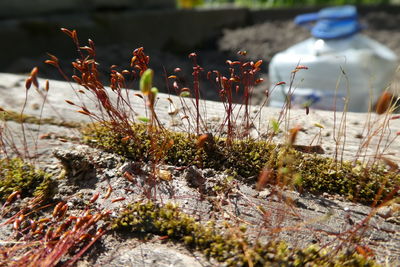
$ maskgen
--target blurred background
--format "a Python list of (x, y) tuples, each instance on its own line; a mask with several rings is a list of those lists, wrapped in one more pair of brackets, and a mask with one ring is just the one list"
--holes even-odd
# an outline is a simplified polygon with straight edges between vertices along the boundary
[(263, 60), (262, 75), (266, 82), (256, 89), (254, 103), (262, 103), (268, 84), (268, 63), (276, 53), (310, 37), (310, 31), (297, 26), (292, 22), (296, 15), (311, 12), (316, 12), (324, 6), (350, 4), (357, 5), (361, 20), (366, 26), (364, 33), (389, 47), (399, 56), (400, 52), (400, 0), (356, 0), (352, 1), (332, 0), (148, 0), (12, 0), (0, 0), (0, 72), (17, 73), (27, 73), (35, 66), (39, 66), (41, 76), (54, 79), (63, 79), (54, 68), (43, 63), (48, 57), (46, 53), (52, 53), (59, 58), (67, 74), (72, 74), (71, 63), (77, 56), (75, 47), (71, 40), (60, 31), (61, 27), (77, 30), (82, 46), (86, 45), (88, 37), (94, 41), (97, 48), (97, 57), (103, 80), (107, 81), (111, 65), (118, 65), (120, 70), (128, 69), (133, 49), (143, 46), (150, 57), (150, 65), (156, 72), (156, 84), (161, 91), (171, 92), (171, 86), (167, 84), (165, 77), (172, 74), (176, 66), (183, 70), (178, 75), (181, 85), (190, 87), (191, 81), (192, 64), (188, 57), (189, 52), (197, 52), (199, 63), (205, 70), (201, 83), (203, 96), (209, 99), (219, 100), (218, 92), (206, 78), (207, 71), (217, 69), (227, 74), (227, 59), (234, 60), (238, 59), (237, 50), (247, 50), (245, 60)]
[(207, 6), (211, 6), (228, 4), (232, 4), (238, 6), (246, 6), (252, 8), (260, 8), (283, 7), (306, 6), (325, 5), (353, 5), (386, 4), (392, 4), (398, 2), (397, 0), (352, 0), (348, 1), (342, 0), (179, 0), (178, 3), (180, 7), (187, 7), (189, 8), (197, 5), (199, 6), (203, 5)]

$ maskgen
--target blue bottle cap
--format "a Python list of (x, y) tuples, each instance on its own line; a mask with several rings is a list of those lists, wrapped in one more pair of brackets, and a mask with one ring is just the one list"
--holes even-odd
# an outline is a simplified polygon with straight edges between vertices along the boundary
[[(305, 26), (310, 28), (312, 35), (317, 38), (324, 39), (336, 39), (348, 37), (353, 35), (361, 30), (362, 28), (358, 20), (357, 11), (355, 7), (350, 5), (348, 6), (334, 7), (322, 9), (317, 13), (312, 13), (300, 15), (295, 18), (295, 22), (296, 24)], [(311, 22), (317, 22), (312, 26)]]

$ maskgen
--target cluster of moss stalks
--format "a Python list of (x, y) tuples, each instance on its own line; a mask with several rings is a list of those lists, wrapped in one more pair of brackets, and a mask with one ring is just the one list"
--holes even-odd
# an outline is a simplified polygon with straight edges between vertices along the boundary
[(120, 216), (114, 221), (113, 228), (121, 232), (129, 231), (141, 235), (149, 236), (149, 234), (166, 235), (172, 240), (183, 242), (187, 247), (204, 253), (207, 257), (211, 257), (227, 266), (376, 266), (375, 262), (364, 257), (356, 253), (337, 253), (337, 251), (329, 251), (313, 245), (304, 249), (288, 249), (287, 245), (283, 242), (270, 242), (264, 245), (257, 242), (253, 244), (246, 239), (244, 234), (246, 230), (244, 227), (236, 228), (230, 226), (226, 223), (224, 234), (222, 230), (218, 230), (214, 223), (210, 222), (204, 225), (201, 224), (172, 204), (167, 204), (162, 206), (149, 202), (145, 203), (141, 202), (137, 202), (127, 206), (125, 210), (121, 212)]
[(54, 190), (54, 181), (50, 177), (50, 176), (43, 171), (35, 169), (32, 165), (28, 164), (19, 158), (4, 158), (0, 160), (0, 200), (4, 200), (12, 193), (16, 191), (20, 191), (21, 198), (34, 196), (39, 197), (44, 200), (50, 198)]
[(364, 166), (359, 162), (336, 162), (332, 159), (315, 154), (308, 154), (297, 151), (288, 146), (278, 146), (268, 142), (249, 139), (235, 141), (228, 146), (224, 139), (209, 136), (206, 142), (199, 146), (199, 136), (165, 130), (149, 133), (149, 128), (143, 124), (132, 125), (132, 131), (133, 135), (128, 138), (118, 131), (112, 129), (111, 125), (93, 125), (83, 130), (84, 138), (86, 142), (111, 152), (119, 154), (131, 159), (141, 161), (156, 161), (179, 166), (195, 165), (205, 168), (212, 168), (216, 170), (229, 170), (238, 177), (250, 181), (249, 177), (253, 177), (253, 183), (264, 167), (274, 170), (268, 179), (268, 183), (279, 184), (314, 193), (322, 193), (339, 194), (351, 200), (366, 204), (370, 204), (377, 200), (378, 203), (390, 195), (400, 183), (400, 174), (386, 170), (384, 166), (376, 164), (372, 166)]

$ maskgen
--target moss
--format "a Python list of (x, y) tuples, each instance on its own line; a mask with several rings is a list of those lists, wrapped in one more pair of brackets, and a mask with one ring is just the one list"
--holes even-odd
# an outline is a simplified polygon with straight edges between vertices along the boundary
[(383, 199), (390, 195), (400, 183), (400, 175), (397, 173), (389, 172), (382, 166), (376, 164), (368, 167), (364, 166), (359, 162), (354, 163), (350, 162), (337, 163), (332, 159), (323, 158), (315, 156), (309, 156), (300, 161), (308, 163), (302, 166), (296, 165), (296, 171), (300, 173), (302, 177), (302, 186), (313, 192), (321, 192), (336, 193), (344, 196), (351, 200), (369, 204), (375, 200)]
[[(266, 157), (273, 146), (264, 143), (248, 140), (241, 142), (236, 142), (230, 147), (226, 146), (224, 140), (211, 137), (200, 149), (197, 145), (198, 138), (195, 135), (164, 130), (159, 132), (152, 138), (148, 131), (148, 127), (143, 124), (134, 124), (132, 127), (132, 132), (135, 136), (126, 141), (121, 141), (125, 136), (117, 131), (111, 130), (109, 126), (92, 125), (83, 129), (84, 141), (88, 143), (104, 149), (108, 151), (122, 155), (134, 160), (141, 160), (145, 161), (154, 160), (162, 161), (179, 166), (195, 165), (205, 168), (213, 168), (217, 170), (230, 169), (245, 177), (258, 174), (259, 170), (266, 164)], [(153, 158), (156, 153), (158, 158)], [(157, 153), (157, 149), (162, 152)]]
[(123, 142), (124, 136), (106, 126), (87, 127), (83, 132), (84, 140), (88, 143), (112, 152), (117, 153), (134, 160), (157, 161), (173, 165), (195, 165), (206, 168), (213, 168), (220, 171), (227, 170), (248, 181), (254, 182), (263, 168), (267, 167), (275, 171), (267, 182), (287, 186), (315, 193), (322, 193), (339, 194), (351, 200), (367, 204), (384, 199), (391, 194), (400, 183), (400, 174), (388, 171), (380, 165), (364, 166), (360, 163), (349, 162), (337, 163), (332, 159), (323, 157), (316, 154), (306, 154), (286, 146), (278, 146), (262, 141), (257, 141), (250, 139), (235, 141), (228, 147), (223, 139), (210, 137), (201, 148), (197, 146), (197, 137), (189, 134), (172, 132), (165, 130), (152, 135), (148, 133), (148, 127), (142, 124), (134, 124), (130, 133), (134, 136), (127, 141)]
[(269, 242), (268, 244), (252, 243), (245, 237), (245, 228), (232, 228), (227, 224), (225, 233), (217, 229), (216, 225), (212, 222), (202, 225), (190, 216), (184, 213), (177, 207), (172, 204), (168, 204), (161, 206), (151, 202), (144, 203), (140, 202), (136, 202), (127, 206), (113, 223), (113, 229), (124, 232), (129, 231), (141, 234), (147, 234), (168, 235), (170, 239), (184, 243), (187, 247), (203, 252), (207, 257), (211, 257), (222, 263), (223, 262), (228, 266), (340, 266), (377, 266), (374, 262), (363, 257), (355, 253), (338, 254), (333, 251), (322, 250), (315, 246), (311, 246), (305, 249), (288, 249), (287, 245), (283, 242)]
[(34, 167), (26, 163), (21, 158), (15, 158), (11, 159), (0, 159), (0, 200), (5, 200), (9, 195), (15, 191), (21, 191), (21, 197), (39, 196), (43, 199), (47, 199), (52, 196), (55, 186), (53, 181), (48, 174), (40, 170), (35, 169)]
[(77, 128), (81, 126), (81, 124), (80, 123), (70, 122), (60, 121), (56, 119), (52, 118), (39, 118), (35, 116), (23, 114), (14, 111), (6, 110), (1, 112), (0, 113), (0, 120), (7, 121), (14, 121), (20, 123), (42, 124), (46, 124), (60, 126), (71, 128)]

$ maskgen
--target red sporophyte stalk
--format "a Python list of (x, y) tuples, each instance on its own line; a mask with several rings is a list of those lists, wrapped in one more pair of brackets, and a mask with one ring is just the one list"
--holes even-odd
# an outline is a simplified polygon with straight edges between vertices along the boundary
[[(224, 104), (226, 117), (224, 119), (223, 125), (227, 124), (227, 143), (230, 144), (235, 136), (239, 136), (239, 134), (234, 134), (237, 126), (237, 120), (240, 114), (240, 110), (244, 107), (243, 116), (244, 132), (240, 133), (241, 137), (247, 136), (252, 123), (250, 116), (251, 98), (255, 86), (263, 82), (263, 78), (257, 78), (262, 63), (262, 59), (256, 62), (250, 61), (235, 61), (227, 60), (229, 75), (228, 77), (224, 76), (218, 71), (216, 70), (208, 72), (207, 76), (209, 80), (213, 79), (214, 83), (219, 91), (220, 99)], [(239, 109), (237, 113), (234, 112), (237, 105), (235, 102), (235, 97), (240, 95), (242, 95)], [(241, 55), (244, 53), (238, 53)]]
[[(33, 200), (28, 208), (23, 208), (9, 219), (1, 225), (12, 224), (15, 235), (18, 239), (18, 242), (10, 241), (10, 245), (0, 248), (0, 261), (4, 263), (8, 266), (55, 266), (61, 263), (65, 256), (69, 255), (70, 259), (61, 266), (72, 266), (100, 237), (106, 233), (107, 223), (99, 228), (100, 221), (107, 221), (110, 211), (100, 212), (91, 210), (90, 203), (87, 209), (74, 216), (68, 215), (68, 204), (64, 202), (60, 202), (56, 204), (50, 216), (36, 218), (39, 211), (47, 208), (51, 205), (40, 206), (40, 201)], [(13, 192), (7, 199), (6, 203), (10, 204), (20, 192)]]
[[(132, 132), (131, 126), (134, 120), (131, 116), (134, 112), (133, 108), (130, 104), (126, 78), (134, 79), (139, 77), (147, 70), (150, 59), (144, 52), (142, 47), (134, 50), (130, 65), (132, 70), (124, 70), (120, 71), (116, 70), (116, 66), (111, 66), (110, 77), (110, 86), (112, 93), (116, 94), (117, 99), (114, 103), (110, 97), (99, 77), (98, 64), (96, 60), (96, 51), (94, 42), (89, 39), (88, 46), (80, 46), (76, 31), (63, 28), (61, 30), (71, 38), (77, 48), (79, 58), (75, 60), (72, 64), (75, 74), (70, 78), (85, 89), (75, 90), (79, 99), (83, 93), (89, 92), (94, 95), (99, 104), (101, 114), (92, 112), (83, 105), (79, 105), (69, 100), (65, 100), (68, 104), (76, 106), (80, 108), (77, 112), (88, 116), (93, 120), (112, 128), (112, 130), (126, 136), (135, 136)], [(45, 62), (56, 67), (64, 78), (68, 81), (70, 80), (60, 67), (57, 57), (50, 55), (50, 59)]]
[(200, 90), (200, 84), (199, 79), (200, 73), (204, 71), (202, 67), (197, 63), (197, 54), (195, 53), (191, 53), (190, 55), (189, 53), (189, 58), (193, 60), (193, 74), (192, 72), (193, 78), (193, 89), (195, 96), (196, 119), (196, 134), (199, 135), (200, 133), (200, 116), (201, 118), (200, 111), (200, 97), (201, 99)]

